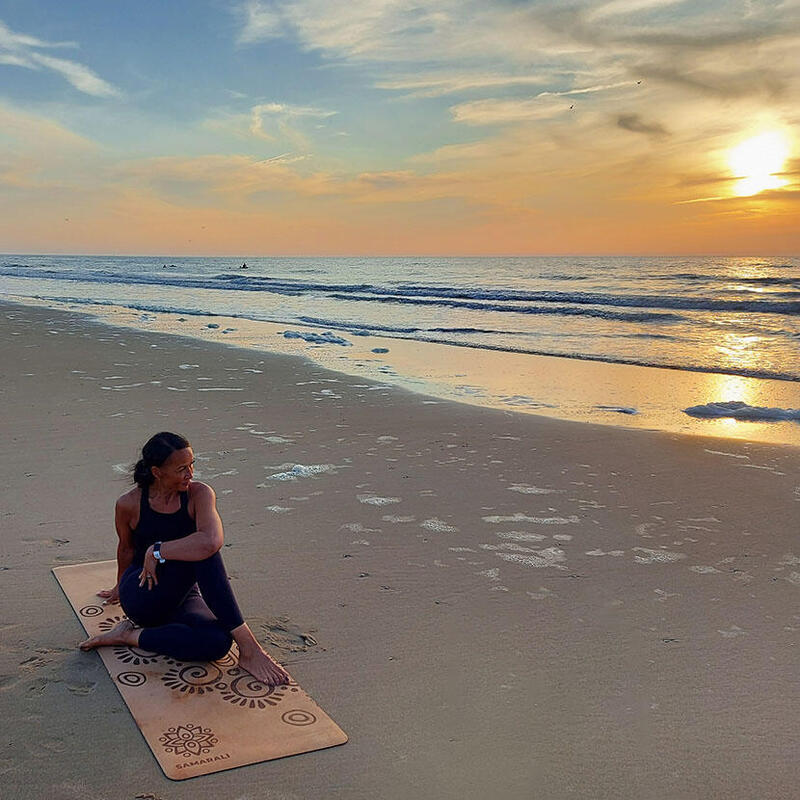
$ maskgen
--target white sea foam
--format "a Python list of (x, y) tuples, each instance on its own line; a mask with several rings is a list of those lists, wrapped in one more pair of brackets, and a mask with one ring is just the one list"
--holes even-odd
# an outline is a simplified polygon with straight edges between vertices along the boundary
[(478, 546), (482, 549), (492, 551), (506, 551), (530, 553), (538, 553), (538, 550), (526, 547), (513, 542), (505, 542), (498, 545), (492, 544), (481, 544)]
[(705, 448), (705, 452), (712, 454), (721, 455), (741, 459), (749, 459), (749, 456), (743, 454), (729, 453), (730, 452), (712, 450)]
[(501, 552), (497, 552), (496, 555), (504, 560), (538, 568), (549, 567), (554, 567), (558, 569), (567, 569), (560, 563), (566, 561), (566, 556), (564, 551), (555, 547), (542, 549), (533, 555), (524, 555), (516, 553)]
[(383, 497), (363, 494), (359, 494), (357, 497), (360, 503), (378, 506), (387, 505), (401, 502), (401, 498), (397, 497)]
[(288, 481), (293, 481), (302, 478), (308, 477), (319, 474), (335, 472), (336, 466), (332, 464), (304, 465), (300, 464), (294, 464), (290, 470), (270, 475), (269, 479)]
[(142, 386), (145, 383), (135, 383), (133, 384), (122, 385), (110, 386), (102, 386), (99, 388), (106, 390), (111, 390), (118, 391), (125, 390)]
[(640, 547), (635, 547), (631, 550), (641, 552), (644, 555), (635, 555), (635, 562), (643, 564), (666, 563), (677, 561), (686, 558), (686, 554), (663, 550), (656, 550)]
[(787, 409), (751, 406), (741, 401), (727, 401), (723, 402), (714, 402), (703, 405), (694, 406), (684, 409), (684, 413), (694, 417), (711, 418), (730, 418), (751, 421), (777, 421), (800, 420), (800, 409)]
[(723, 637), (728, 638), (733, 638), (741, 636), (746, 635), (746, 631), (735, 625), (732, 625), (730, 630), (724, 630), (718, 629), (717, 633), (720, 633)]
[(451, 526), (444, 521), (437, 518), (431, 518), (423, 521), (420, 525), (420, 527), (437, 532), (456, 532), (458, 528)]
[(631, 415), (635, 415), (639, 413), (637, 409), (630, 407), (619, 406), (611, 405), (596, 405), (595, 408), (599, 410), (609, 411), (624, 414)]
[(515, 484), (507, 488), (508, 490), (527, 494), (547, 494), (559, 492), (561, 490), (542, 488), (530, 485), (519, 484)]
[(517, 513), (510, 516), (505, 516), (495, 515), (482, 517), (482, 520), (494, 524), (504, 522), (516, 522), (525, 521), (537, 524), (553, 524), (558, 525), (579, 523), (580, 519), (576, 516), (572, 514), (569, 518), (559, 517), (531, 517), (521, 513)]
[(350, 523), (345, 523), (340, 526), (340, 529), (345, 529), (355, 533), (364, 532), (377, 533), (381, 533), (380, 529), (374, 529), (368, 528), (359, 522), (348, 522)]
[(503, 539), (508, 539), (518, 541), (541, 541), (547, 538), (546, 536), (542, 534), (522, 531), (506, 531), (504, 532), (496, 532), (496, 536)]

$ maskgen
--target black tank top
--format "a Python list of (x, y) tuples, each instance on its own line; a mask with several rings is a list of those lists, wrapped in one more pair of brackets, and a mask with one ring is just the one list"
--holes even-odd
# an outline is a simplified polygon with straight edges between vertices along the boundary
[(169, 541), (184, 537), (197, 531), (195, 520), (188, 513), (188, 492), (180, 492), (180, 507), (178, 511), (171, 513), (158, 512), (152, 509), (149, 503), (149, 487), (145, 486), (141, 490), (140, 513), (138, 525), (133, 532), (135, 549), (134, 563), (142, 566), (145, 553), (148, 547), (158, 541)]

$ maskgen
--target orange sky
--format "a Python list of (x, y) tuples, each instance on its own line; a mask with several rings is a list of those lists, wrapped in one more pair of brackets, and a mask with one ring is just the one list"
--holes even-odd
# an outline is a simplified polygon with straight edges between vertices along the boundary
[[(687, 4), (669, 0), (614, 0), (566, 8), (557, 3), (456, 3), (452, 0), (423, 3), (353, 2), (346, 9), (314, 0), (248, 1), (225, 10), (203, 3), (195, 36), (181, 41), (180, 63), (155, 71), (141, 38), (111, 12), (92, 29), (73, 10), (54, 5), (48, 24), (21, 11), (0, 21), (0, 216), (0, 250), (8, 252), (203, 254), (365, 254), (710, 253), (752, 255), (796, 254), (800, 251), (798, 105), (798, 4), (743, 2)], [(729, 155), (736, 146), (767, 131), (780, 138), (787, 156), (769, 169), (774, 187), (743, 197)], [(151, 33), (182, 21), (160, 19), (152, 9), (139, 24)]]

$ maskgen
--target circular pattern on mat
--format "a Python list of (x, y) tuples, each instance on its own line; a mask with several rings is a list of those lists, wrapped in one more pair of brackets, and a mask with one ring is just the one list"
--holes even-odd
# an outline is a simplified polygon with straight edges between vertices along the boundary
[(119, 673), (116, 680), (124, 686), (135, 687), (143, 685), (147, 679), (144, 673), (136, 671), (129, 671), (127, 672)]
[(223, 677), (223, 672), (215, 663), (198, 664), (183, 666), (175, 666), (169, 669), (166, 674), (160, 679), (169, 687), (188, 694), (203, 694), (218, 689), (225, 688), (225, 684), (220, 682)]
[(221, 658), (216, 660), (214, 663), (220, 667), (224, 669), (228, 669), (237, 665), (237, 660), (233, 653), (229, 651), (226, 655)]
[(113, 646), (113, 652), (117, 659), (126, 664), (133, 664), (134, 666), (145, 665), (157, 662), (161, 657), (160, 655), (149, 651), (143, 650), (137, 647), (122, 646)]
[(316, 718), (315, 715), (307, 711), (299, 709), (285, 711), (281, 716), (282, 721), (288, 724), (296, 726), (303, 726), (310, 725), (316, 722)]
[(103, 607), (96, 605), (87, 605), (79, 610), (79, 614), (84, 617), (93, 617), (98, 616), (104, 613), (105, 609)]
[(222, 690), (222, 698), (228, 702), (236, 706), (262, 709), (271, 706), (277, 705), (279, 701), (283, 699), (287, 686), (268, 686), (240, 668), (228, 670), (229, 679), (227, 684)]
[(127, 617), (118, 615), (116, 616), (108, 617), (100, 622), (98, 625), (99, 629), (103, 632), (107, 632), (113, 628), (119, 623), (128, 618)]

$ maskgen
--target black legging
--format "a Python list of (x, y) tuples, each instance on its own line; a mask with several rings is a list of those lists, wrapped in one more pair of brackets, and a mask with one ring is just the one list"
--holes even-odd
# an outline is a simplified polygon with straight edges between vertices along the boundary
[(138, 645), (145, 650), (170, 656), (182, 661), (209, 661), (223, 657), (229, 650), (233, 641), (230, 631), (242, 625), (243, 619), (231, 588), (221, 556), (218, 552), (203, 561), (168, 561), (157, 568), (157, 584), (151, 589), (139, 585), (141, 565), (132, 564), (125, 572), (120, 582), (119, 592), (121, 606), (130, 620), (142, 628)]

